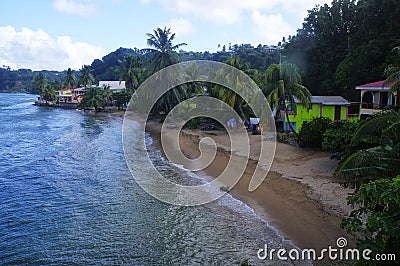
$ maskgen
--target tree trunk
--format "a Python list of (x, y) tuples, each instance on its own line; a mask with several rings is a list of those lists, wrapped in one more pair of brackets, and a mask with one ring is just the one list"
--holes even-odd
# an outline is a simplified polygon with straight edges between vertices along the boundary
[(297, 133), (294, 129), (290, 122), (289, 116), (286, 107), (285, 110), (286, 119), (289, 125), (290, 129), (295, 135), (299, 142), (300, 140), (301, 142), (301, 139)]
[(249, 123), (249, 121), (248, 121), (246, 116), (245, 115), (243, 110), (241, 106), (240, 105), (239, 109), (241, 113), (243, 120), (244, 118), (244, 123), (245, 121), (248, 125)]

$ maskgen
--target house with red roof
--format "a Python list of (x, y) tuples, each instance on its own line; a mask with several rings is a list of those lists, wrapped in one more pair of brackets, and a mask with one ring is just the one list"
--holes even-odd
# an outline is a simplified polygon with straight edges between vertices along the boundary
[(68, 106), (66, 105), (76, 106), (81, 100), (85, 91), (85, 88), (80, 88), (74, 87), (72, 88), (64, 88), (60, 90), (56, 90), (57, 94), (56, 96), (60, 107), (61, 106)]
[(384, 80), (378, 81), (358, 86), (357, 85), (355, 89), (360, 91), (361, 95), (360, 108), (360, 115), (372, 115), (386, 109), (390, 108), (391, 106), (400, 104), (396, 102), (396, 92), (390, 92), (391, 83), (384, 85)]

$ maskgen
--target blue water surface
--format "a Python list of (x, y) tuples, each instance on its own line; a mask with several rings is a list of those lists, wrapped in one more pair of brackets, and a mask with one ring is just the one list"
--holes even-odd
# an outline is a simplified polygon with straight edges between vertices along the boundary
[[(263, 265), (292, 264), (288, 262), (270, 262), (257, 260), (257, 250), (267, 243), (273, 249), (289, 245), (247, 206), (229, 196), (212, 203), (196, 207), (179, 207), (162, 203), (148, 195), (135, 183), (124, 161), (121, 139), (122, 118), (117, 116), (85, 114), (79, 111), (40, 107), (34, 106), (35, 94), (0, 94), (0, 265), (204, 265), (239, 265), (241, 260), (248, 258), (253, 265)], [(156, 151), (152, 154), (154, 162), (176, 178), (191, 178), (184, 171), (167, 162)]]

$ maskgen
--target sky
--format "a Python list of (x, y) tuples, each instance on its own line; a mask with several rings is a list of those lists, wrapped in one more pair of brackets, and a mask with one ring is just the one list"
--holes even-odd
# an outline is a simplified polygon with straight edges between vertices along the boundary
[(34, 70), (64, 70), (68, 68), (79, 69), (85, 64), (91, 64), (94, 59), (99, 59), (120, 47), (146, 49), (146, 33), (152, 33), (156, 27), (170, 27), (172, 32), (176, 34), (175, 43), (183, 42), (188, 44), (182, 48), (187, 51), (207, 51), (214, 52), (221, 49), (217, 45), (223, 45), (248, 43), (255, 46), (259, 44), (276, 45), (284, 36), (295, 35), (307, 14), (307, 10), (330, 1), (322, 0), (132, 0), (37, 0), (33, 1), (17, 0), (6, 0), (1, 3), (0, 14), (0, 67), (9, 67), (13, 69), (28, 68)]

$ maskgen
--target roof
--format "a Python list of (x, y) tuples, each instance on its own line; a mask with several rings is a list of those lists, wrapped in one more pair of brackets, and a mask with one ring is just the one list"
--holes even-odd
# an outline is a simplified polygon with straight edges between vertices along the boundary
[(70, 88), (63, 88), (59, 90), (56, 91), (59, 92), (72, 91), (70, 92), (74, 91), (76, 92), (77, 91), (85, 91), (85, 87), (81, 87), (77, 88), (78, 87), (74, 87)]
[(74, 90), (71, 88), (63, 88), (59, 90), (56, 90), (59, 92), (70, 91)]
[(389, 84), (384, 85), (385, 80), (381, 80), (381, 81), (374, 82), (357, 86), (356, 87), (355, 89), (360, 90), (389, 90), (392, 85), (392, 83), (387, 83)]
[[(350, 102), (345, 99), (341, 96), (311, 96), (311, 103), (315, 103), (325, 105), (350, 105)], [(296, 98), (296, 102), (298, 103), (301, 101), (297, 99)]]
[(117, 91), (125, 89), (125, 82), (115, 81), (99, 81), (99, 87), (105, 86), (109, 86), (110, 87), (109, 89), (113, 91)]

